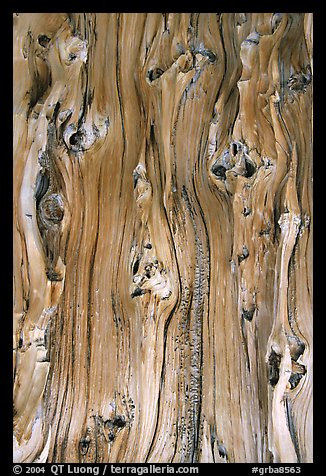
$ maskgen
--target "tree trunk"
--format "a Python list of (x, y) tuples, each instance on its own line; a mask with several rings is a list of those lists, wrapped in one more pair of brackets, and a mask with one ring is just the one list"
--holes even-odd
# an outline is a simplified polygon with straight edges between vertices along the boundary
[(14, 457), (16, 462), (312, 462), (312, 13), (236, 13), (188, 14), (134, 13), (24, 14), (14, 14)]

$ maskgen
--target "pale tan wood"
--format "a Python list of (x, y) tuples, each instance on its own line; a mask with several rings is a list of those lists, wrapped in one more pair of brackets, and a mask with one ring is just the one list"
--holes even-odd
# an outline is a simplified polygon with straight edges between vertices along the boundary
[(14, 461), (18, 462), (312, 462), (312, 13), (172, 13), (75, 13), (18, 13), (13, 15), (14, 79)]

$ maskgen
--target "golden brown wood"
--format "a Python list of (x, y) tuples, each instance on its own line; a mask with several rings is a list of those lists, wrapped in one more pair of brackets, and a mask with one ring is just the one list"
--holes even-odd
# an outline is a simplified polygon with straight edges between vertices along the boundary
[(18, 462), (312, 462), (312, 13), (223, 13), (219, 14), (101, 13), (52, 14), (14, 13), (14, 384), (14, 460)]

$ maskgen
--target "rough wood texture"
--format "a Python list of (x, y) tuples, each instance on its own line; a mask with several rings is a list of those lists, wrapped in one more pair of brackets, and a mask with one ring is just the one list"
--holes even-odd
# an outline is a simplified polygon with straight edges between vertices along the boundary
[(312, 462), (312, 13), (133, 14), (14, 14), (14, 454), (15, 462)]

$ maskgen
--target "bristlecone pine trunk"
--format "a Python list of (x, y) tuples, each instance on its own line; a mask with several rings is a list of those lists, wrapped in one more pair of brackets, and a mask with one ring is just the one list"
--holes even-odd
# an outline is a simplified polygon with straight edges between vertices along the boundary
[(312, 23), (311, 13), (98, 13), (14, 13), (13, 18), (14, 75), (14, 462), (288, 462), (312, 462)]

